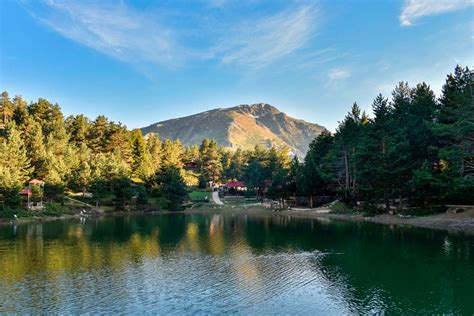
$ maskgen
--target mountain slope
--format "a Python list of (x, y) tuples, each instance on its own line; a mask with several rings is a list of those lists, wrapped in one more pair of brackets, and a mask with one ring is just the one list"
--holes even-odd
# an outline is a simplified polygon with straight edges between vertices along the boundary
[(216, 109), (185, 117), (173, 119), (156, 123), (141, 129), (144, 135), (151, 133), (158, 133), (161, 138), (180, 139), (185, 145), (200, 144), (204, 138), (213, 138), (220, 144), (227, 147), (249, 149), (259, 144), (269, 147), (275, 145), (288, 145), (294, 153), (301, 157), (306, 153), (309, 144), (325, 127), (290, 117), (269, 104), (260, 103), (251, 105), (244, 105), (223, 109)]

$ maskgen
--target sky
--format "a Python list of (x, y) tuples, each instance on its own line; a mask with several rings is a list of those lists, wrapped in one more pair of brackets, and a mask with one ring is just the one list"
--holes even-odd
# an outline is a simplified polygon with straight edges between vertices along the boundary
[(132, 1), (2, 0), (0, 4), (0, 89), (32, 101), (42, 97), (60, 105), (65, 115), (84, 114), (93, 119), (102, 114), (131, 128), (143, 127), (162, 120), (188, 115), (215, 108), (264, 102), (272, 104), (289, 115), (335, 129), (355, 100), (369, 114), (372, 101), (379, 92), (388, 97), (398, 81), (407, 81), (412, 86), (425, 80), (438, 95), (446, 76), (458, 64), (472, 68), (474, 64), (474, 0), (329, 0), (325, 1), (193, 0)]

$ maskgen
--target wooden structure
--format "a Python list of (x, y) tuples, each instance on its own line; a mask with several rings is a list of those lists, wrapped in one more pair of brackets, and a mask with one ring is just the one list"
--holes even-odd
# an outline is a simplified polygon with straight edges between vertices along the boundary
[[(43, 208), (43, 197), (44, 185), (44, 181), (37, 179), (33, 179), (28, 182), (28, 187), (23, 189), (19, 192), (20, 196), (26, 197), (27, 201), (26, 205), (28, 209), (37, 210), (39, 210)], [(39, 190), (39, 196), (40, 200), (32, 203), (31, 199), (34, 198), (34, 192), (33, 188), (38, 186)]]

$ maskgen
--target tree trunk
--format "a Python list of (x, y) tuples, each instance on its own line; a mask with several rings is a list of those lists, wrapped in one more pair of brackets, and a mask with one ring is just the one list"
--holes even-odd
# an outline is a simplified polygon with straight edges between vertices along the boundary
[(348, 162), (348, 155), (346, 150), (344, 150), (344, 155), (345, 173), (345, 193), (344, 193), (346, 200), (349, 200), (350, 179), (349, 167)]

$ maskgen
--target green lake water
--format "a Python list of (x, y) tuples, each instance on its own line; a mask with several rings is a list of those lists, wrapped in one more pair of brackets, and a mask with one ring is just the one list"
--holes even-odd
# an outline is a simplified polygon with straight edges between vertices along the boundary
[(55, 314), (102, 313), (220, 314), (224, 313), (251, 314), (287, 314), (332, 315), (385, 313), (390, 314), (455, 314), (472, 315), (474, 311), (474, 238), (425, 229), (334, 221), (325, 221), (269, 215), (245, 215), (237, 214), (174, 214), (147, 216), (109, 217), (94, 219), (61, 221), (0, 227), (0, 314), (11, 313)]

